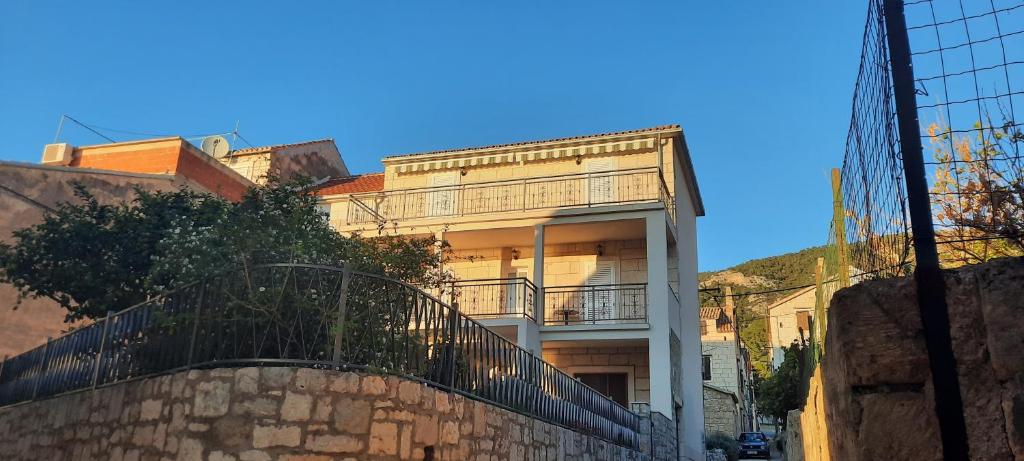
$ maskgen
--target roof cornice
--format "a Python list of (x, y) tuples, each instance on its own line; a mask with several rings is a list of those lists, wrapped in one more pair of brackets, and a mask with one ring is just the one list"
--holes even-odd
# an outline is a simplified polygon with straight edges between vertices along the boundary
[(430, 160), (439, 160), (454, 159), (471, 156), (491, 155), (518, 152), (556, 149), (589, 145), (612, 141), (623, 141), (647, 138), (658, 135), (665, 135), (672, 136), (682, 132), (680, 125), (666, 125), (649, 128), (609, 133), (513, 143), (487, 146), (440, 150), (418, 153), (392, 155), (384, 157), (382, 161), (385, 165)]

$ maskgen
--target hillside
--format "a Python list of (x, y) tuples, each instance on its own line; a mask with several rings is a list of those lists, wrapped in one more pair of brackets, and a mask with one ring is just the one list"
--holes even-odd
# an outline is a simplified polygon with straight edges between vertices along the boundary
[[(819, 246), (804, 249), (797, 252), (751, 260), (723, 270), (699, 273), (698, 278), (701, 289), (701, 305), (722, 305), (724, 300), (714, 288), (727, 285), (731, 287), (734, 294), (741, 295), (733, 297), (741, 339), (751, 354), (752, 364), (760, 376), (767, 376), (770, 372), (769, 364), (766, 313), (767, 305), (794, 292), (785, 288), (805, 286), (814, 283), (814, 269), (817, 258), (825, 255), (826, 247)], [(752, 295), (743, 296), (745, 292)]]
[(702, 287), (713, 287), (723, 285), (733, 285), (736, 292), (738, 287), (745, 287), (750, 289), (737, 291), (756, 291), (806, 285), (814, 283), (814, 266), (817, 258), (825, 255), (826, 246), (818, 246), (804, 249), (797, 252), (751, 260), (720, 271), (703, 272), (698, 275), (698, 279)]

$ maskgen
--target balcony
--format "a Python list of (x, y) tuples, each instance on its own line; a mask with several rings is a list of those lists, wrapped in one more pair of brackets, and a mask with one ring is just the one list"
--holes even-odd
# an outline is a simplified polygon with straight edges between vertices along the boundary
[(563, 325), (589, 325), (647, 322), (647, 285), (643, 283), (631, 284), (560, 286), (545, 288), (543, 304), (537, 305), (536, 286), (526, 278), (498, 278), (457, 281), (450, 286), (453, 299), (458, 302), (459, 312), (475, 318), (494, 318), (523, 316), (536, 321), (535, 310), (540, 308), (543, 313), (543, 324), (552, 326)]
[(475, 318), (486, 318), (520, 316), (535, 319), (536, 286), (526, 278), (500, 278), (498, 279), (488, 279), (466, 280), (454, 282), (451, 286), (451, 291), (460, 311), (465, 314)]
[(351, 204), (348, 208), (347, 220), (349, 224), (372, 223), (442, 217), (457, 217), (493, 213), (501, 213), (563, 208), (582, 208), (622, 204), (659, 202), (665, 204), (671, 219), (675, 223), (675, 209), (672, 197), (659, 169), (655, 168), (634, 169), (471, 184), (388, 191), (350, 196)]
[(647, 323), (647, 284), (615, 284), (610, 285), (569, 286), (545, 287), (544, 294), (545, 315), (544, 325), (573, 325), (629, 323)]

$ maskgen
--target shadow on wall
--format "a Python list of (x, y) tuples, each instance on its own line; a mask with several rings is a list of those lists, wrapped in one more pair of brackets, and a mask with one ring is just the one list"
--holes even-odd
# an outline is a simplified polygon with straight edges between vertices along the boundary
[[(829, 442), (825, 451), (804, 450), (804, 459), (870, 460), (885, 459), (942, 459), (940, 438), (931, 389), (932, 385), (912, 277), (864, 282), (836, 293), (829, 308), (829, 332), (817, 384), (812, 378), (811, 393), (800, 418), (805, 448), (808, 444), (807, 431), (824, 434)], [(973, 266), (945, 271), (953, 346), (957, 361), (972, 459), (1024, 459), (1024, 355), (1024, 258), (1004, 258)]]

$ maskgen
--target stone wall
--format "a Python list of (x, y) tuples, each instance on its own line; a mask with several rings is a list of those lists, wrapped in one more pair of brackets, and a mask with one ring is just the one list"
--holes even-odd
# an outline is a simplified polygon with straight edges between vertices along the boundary
[(646, 455), (570, 430), (397, 377), (295, 368), (244, 368), (191, 371), (115, 385), (0, 409), (0, 460), (135, 460), (158, 459), (228, 461), (397, 459), (472, 460), (546, 460), (551, 459), (648, 460)]
[(827, 461), (831, 460), (829, 444), (829, 430), (826, 420), (826, 410), (821, 366), (819, 364), (815, 369), (809, 381), (808, 393), (803, 410), (793, 410), (788, 413), (787, 430), (787, 442), (786, 449), (788, 461), (802, 460), (815, 461)]
[(705, 384), (704, 389), (704, 425), (706, 434), (712, 434), (716, 432), (721, 432), (733, 437), (738, 436), (739, 422), (739, 415), (737, 409), (737, 404), (735, 395)]
[[(831, 303), (823, 364), (824, 404), (832, 457), (841, 460), (911, 459), (941, 459), (938, 428), (934, 408), (934, 397), (913, 279), (903, 278), (861, 283), (836, 293)], [(954, 351), (956, 357), (972, 459), (1024, 459), (1024, 295), (1024, 258), (1008, 258), (946, 272), (947, 291)]]
[(616, 372), (627, 372), (634, 381), (629, 383), (632, 393), (629, 397), (631, 402), (650, 402), (650, 375), (648, 351), (647, 346), (609, 347), (554, 347), (547, 344), (542, 353), (543, 359), (571, 376), (575, 373)]

